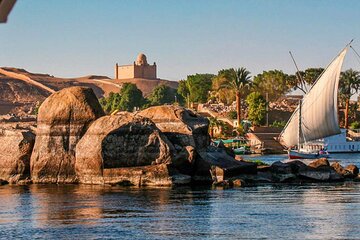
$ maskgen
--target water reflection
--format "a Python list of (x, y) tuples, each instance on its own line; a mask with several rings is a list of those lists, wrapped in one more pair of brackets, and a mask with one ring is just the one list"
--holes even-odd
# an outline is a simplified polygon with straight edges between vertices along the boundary
[[(342, 238), (348, 238), (352, 235), (351, 231), (358, 230), (359, 225), (356, 219), (359, 219), (360, 215), (359, 204), (359, 188), (354, 188), (353, 184), (348, 183), (333, 186), (329, 185), (310, 189), (304, 192), (303, 199), (303, 216), (309, 219), (309, 223), (312, 227), (311, 231), (305, 232), (304, 235), (305, 238), (312, 238), (315, 236), (321, 236), (322, 238), (329, 239), (334, 236), (338, 236)], [(329, 224), (332, 220), (336, 220), (333, 224)]]
[(340, 184), (317, 184), (300, 186), (288, 185), (271, 185), (227, 190), (204, 188), (151, 188), (145, 189), (79, 185), (50, 185), (0, 186), (0, 236), (35, 238), (72, 238), (76, 237), (87, 238), (131, 238), (135, 239), (154, 238), (158, 239), (173, 238), (195, 239), (200, 238), (217, 239), (262, 238), (296, 238), (301, 239), (328, 238), (358, 238), (360, 211), (360, 185), (353, 183), (344, 183)]
[(35, 222), (37, 223), (37, 227), (45, 228), (49, 225), (57, 225), (78, 223), (85, 224), (93, 224), (96, 219), (102, 218), (102, 193), (104, 189), (97, 186), (88, 186), (80, 187), (76, 185), (30, 185), (30, 191), (34, 213), (36, 217)]

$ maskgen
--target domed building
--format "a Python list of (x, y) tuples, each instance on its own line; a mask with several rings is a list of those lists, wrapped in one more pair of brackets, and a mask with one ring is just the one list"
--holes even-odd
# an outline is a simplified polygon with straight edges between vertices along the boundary
[(140, 53), (137, 57), (137, 58), (136, 62), (135, 62), (137, 66), (148, 65), (146, 55), (142, 53)]
[(136, 61), (134, 61), (134, 63), (130, 65), (120, 65), (116, 64), (115, 67), (115, 79), (120, 79), (118, 80), (127, 79), (132, 79), (136, 78), (147, 79), (152, 80), (157, 79), (157, 71), (156, 62), (152, 65), (148, 64), (146, 55), (142, 53), (140, 53), (137, 57)]

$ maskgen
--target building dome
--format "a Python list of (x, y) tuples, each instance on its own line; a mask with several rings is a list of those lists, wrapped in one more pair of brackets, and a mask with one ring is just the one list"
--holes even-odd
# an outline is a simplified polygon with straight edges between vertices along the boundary
[(149, 64), (147, 62), (147, 58), (146, 58), (145, 54), (141, 53), (137, 56), (136, 63), (136, 65), (145, 65)]

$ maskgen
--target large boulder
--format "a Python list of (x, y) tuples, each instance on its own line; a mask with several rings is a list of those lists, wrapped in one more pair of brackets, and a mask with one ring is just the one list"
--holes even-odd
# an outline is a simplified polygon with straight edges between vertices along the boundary
[(272, 180), (275, 182), (303, 182), (301, 181), (310, 182), (342, 181), (344, 177), (331, 166), (329, 164), (328, 160), (324, 159), (319, 159), (309, 162), (307, 166), (303, 161), (297, 160), (293, 160), (285, 162), (278, 161), (273, 163), (269, 169), (272, 175)]
[(18, 183), (21, 181), (27, 182), (30, 178), (30, 159), (34, 144), (35, 140), (35, 134), (31, 130), (27, 129), (0, 129), (0, 179), (6, 181), (10, 183)]
[(298, 173), (298, 176), (303, 179), (310, 181), (343, 181), (344, 179), (342, 175), (337, 172), (334, 168), (330, 166), (329, 161), (325, 158), (319, 158), (321, 159), (312, 160), (314, 161), (310, 162), (306, 168), (301, 168)]
[[(128, 182), (134, 185), (149, 185), (144, 182), (144, 178), (139, 183), (136, 179), (140, 177), (146, 177), (151, 184), (150, 185), (168, 185), (169, 181), (172, 179), (166, 165), (182, 165), (173, 161), (174, 148), (170, 141), (160, 131), (150, 119), (124, 112), (114, 116), (105, 116), (97, 120), (92, 124), (78, 144), (76, 150), (76, 171), (81, 183), (92, 183), (96, 184)], [(164, 165), (162, 168), (154, 165)]]
[(287, 163), (284, 163), (280, 161), (276, 161), (271, 165), (270, 169), (272, 173), (281, 174), (291, 174), (293, 173), (293, 169), (291, 165)]
[(194, 180), (199, 181), (211, 181), (212, 179), (211, 173), (212, 173), (214, 168), (219, 169), (223, 172), (223, 179), (225, 180), (230, 178), (236, 176), (243, 174), (257, 174), (257, 166), (255, 163), (242, 161), (238, 161), (229, 155), (222, 149), (214, 147), (208, 147), (207, 151), (203, 151), (199, 152), (199, 156), (195, 164)]
[(357, 166), (353, 164), (351, 164), (345, 167), (345, 168), (341, 166), (339, 162), (335, 162), (331, 164), (331, 167), (339, 174), (343, 177), (346, 178), (351, 178), (349, 179), (355, 178), (358, 176), (359, 172), (359, 170)]
[(346, 167), (345, 169), (348, 173), (347, 177), (352, 178), (353, 178), (357, 177), (359, 173), (359, 169), (356, 165), (352, 164), (351, 164), (347, 166)]
[(191, 146), (199, 151), (209, 146), (210, 142), (210, 137), (208, 133), (209, 122), (208, 119), (196, 114), (190, 110), (186, 109), (182, 107), (171, 105), (165, 105), (159, 106), (151, 107), (142, 111), (137, 114), (151, 119), (156, 125), (168, 138), (174, 145), (185, 146)]
[(292, 161), (285, 162), (277, 161), (272, 164), (268, 169), (271, 173), (273, 183), (274, 182), (292, 182), (297, 180), (297, 175), (301, 169), (307, 168), (306, 164), (300, 161), (296, 160), (290, 160)]
[(292, 161), (285, 162), (277, 161), (272, 164), (269, 169), (272, 174), (272, 177), (273, 181), (278, 182), (292, 182), (297, 180), (297, 174), (302, 171), (308, 169), (308, 168), (305, 163), (302, 162), (298, 160), (290, 160)]
[(330, 166), (329, 161), (325, 158), (321, 158), (314, 160), (309, 163), (308, 166), (316, 169), (318, 168), (322, 168), (322, 167), (326, 168)]
[(92, 89), (83, 87), (70, 87), (59, 91), (48, 97), (40, 106), (38, 116), (38, 124), (34, 149), (31, 159), (31, 174), (33, 182), (44, 183), (72, 183), (77, 182), (75, 171), (75, 148), (77, 143), (84, 134), (91, 123), (98, 118), (105, 115)]
[(331, 164), (331, 167), (339, 174), (345, 177), (349, 174), (341, 165), (339, 162), (335, 162)]
[(146, 109), (138, 113), (141, 116), (150, 118), (165, 135), (175, 147), (175, 159), (186, 159), (187, 163), (183, 163), (180, 165), (176, 166), (181, 173), (193, 175), (195, 171), (196, 166), (195, 162), (202, 161), (202, 159), (199, 155), (199, 153), (207, 150), (207, 148), (210, 144), (210, 137), (208, 133), (209, 122), (208, 119), (201, 116), (189, 110), (182, 107), (171, 105), (165, 105), (161, 106), (157, 106)]

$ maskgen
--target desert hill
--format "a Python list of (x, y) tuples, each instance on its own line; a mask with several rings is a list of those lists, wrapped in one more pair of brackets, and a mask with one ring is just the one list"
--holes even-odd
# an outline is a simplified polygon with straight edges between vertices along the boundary
[(41, 103), (44, 99), (54, 92), (67, 87), (76, 86), (84, 86), (92, 88), (98, 98), (106, 96), (111, 92), (118, 92), (121, 88), (124, 82), (128, 82), (136, 84), (139, 89), (143, 92), (144, 96), (148, 96), (152, 89), (161, 84), (167, 85), (173, 88), (177, 88), (178, 84), (177, 82), (169, 81), (160, 79), (154, 80), (139, 79), (117, 80), (113, 80), (106, 76), (92, 75), (75, 78), (61, 78), (52, 76), (52, 75), (40, 73), (32, 73), (20, 68), (2, 67), (0, 71), (0, 114), (12, 114), (10, 113), (25, 115), (33, 112), (37, 104)]

